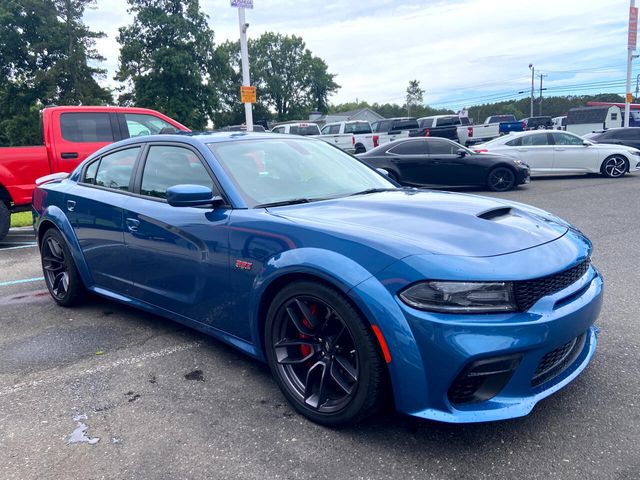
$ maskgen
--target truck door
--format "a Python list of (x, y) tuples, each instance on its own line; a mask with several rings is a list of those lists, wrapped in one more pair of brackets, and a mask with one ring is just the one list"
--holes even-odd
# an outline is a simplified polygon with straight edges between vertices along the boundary
[(55, 113), (52, 118), (53, 124), (51, 133), (52, 137), (54, 157), (51, 161), (52, 172), (70, 172), (84, 159), (102, 147), (121, 139), (115, 114), (107, 112), (66, 112), (62, 111)]

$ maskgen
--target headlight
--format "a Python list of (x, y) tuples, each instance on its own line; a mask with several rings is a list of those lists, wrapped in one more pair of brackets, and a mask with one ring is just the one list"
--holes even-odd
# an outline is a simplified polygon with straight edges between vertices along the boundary
[(515, 302), (512, 282), (461, 282), (439, 281), (425, 281), (413, 285), (400, 293), (400, 298), (409, 306), (422, 310), (449, 313), (479, 313), (512, 312), (517, 310)]
[(516, 165), (523, 165), (523, 162), (522, 161), (518, 159), (514, 159), (513, 162)]

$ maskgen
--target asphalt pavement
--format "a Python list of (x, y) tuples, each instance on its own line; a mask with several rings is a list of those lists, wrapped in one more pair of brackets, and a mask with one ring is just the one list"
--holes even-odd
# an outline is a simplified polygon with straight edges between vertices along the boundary
[(640, 302), (638, 294), (640, 260), (640, 172), (621, 179), (574, 177), (539, 179), (513, 192), (496, 195), (542, 207), (576, 224), (595, 243), (593, 262), (605, 276), (605, 302), (598, 324), (602, 332), (594, 361), (576, 381), (541, 403), (525, 418), (484, 424), (452, 425), (418, 420), (387, 411), (352, 429), (332, 430), (310, 423), (290, 409), (271, 378), (267, 367), (206, 336), (165, 319), (95, 297), (79, 308), (67, 309), (56, 306), (47, 293), (30, 229), (15, 229), (0, 245), (0, 479), (389, 479), (640, 479)]

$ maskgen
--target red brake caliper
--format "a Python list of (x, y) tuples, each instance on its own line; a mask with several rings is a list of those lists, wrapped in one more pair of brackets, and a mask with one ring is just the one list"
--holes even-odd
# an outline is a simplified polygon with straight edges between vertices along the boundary
[[(308, 356), (312, 350), (310, 346), (306, 345), (300, 345), (300, 349), (303, 356), (304, 357)], [(315, 316), (317, 312), (317, 305), (312, 303), (309, 307), (311, 314)], [(305, 316), (302, 321), (305, 327), (309, 328), (310, 330), (313, 328), (311, 324)], [(308, 336), (301, 333), (300, 332), (299, 336), (302, 340), (310, 337)]]

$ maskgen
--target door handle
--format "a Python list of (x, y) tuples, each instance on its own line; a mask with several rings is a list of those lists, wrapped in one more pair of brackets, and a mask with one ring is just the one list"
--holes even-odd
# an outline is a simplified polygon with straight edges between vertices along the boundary
[(76, 201), (72, 200), (67, 200), (66, 204), (67, 206), (67, 210), (71, 212), (73, 212), (75, 209), (76, 205)]
[(62, 152), (61, 154), (61, 158), (64, 159), (73, 159), (78, 158), (78, 152)]
[(140, 221), (136, 219), (131, 218), (127, 218), (126, 221), (126, 225), (129, 231), (133, 232), (137, 232), (140, 225)]
[(564, 148), (555, 148), (555, 151), (563, 151), (566, 149)]
[(529, 150), (527, 149), (519, 149), (516, 151), (521, 152), (526, 152)]

